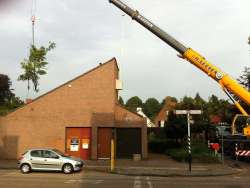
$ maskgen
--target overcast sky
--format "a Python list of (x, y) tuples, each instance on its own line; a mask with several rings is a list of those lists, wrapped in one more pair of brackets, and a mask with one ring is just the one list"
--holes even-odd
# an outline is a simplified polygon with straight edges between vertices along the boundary
[[(40, 93), (30, 92), (30, 97), (36, 97), (81, 74), (97, 66), (100, 62), (104, 62), (116, 56), (120, 70), (120, 76), (123, 81), (123, 89), (120, 93), (125, 100), (136, 95), (144, 100), (149, 97), (154, 97), (161, 101), (166, 96), (173, 96), (179, 99), (186, 95), (193, 96), (198, 92), (205, 99), (212, 94), (226, 98), (217, 83), (189, 63), (177, 57), (177, 53), (163, 42), (123, 13), (106, 0), (37, 0), (36, 11), (37, 20), (35, 37), (37, 46), (47, 45), (49, 40), (54, 42), (58, 45), (48, 56), (49, 65), (47, 75), (42, 77), (40, 83)], [(128, 5), (139, 10), (143, 15), (180, 41), (198, 51), (210, 61), (235, 78), (239, 77), (245, 66), (249, 66), (250, 60), (250, 48), (246, 41), (250, 33), (250, 14), (249, 10), (250, 4), (249, 0), (158, 0), (124, 0)], [(12, 86), (16, 95), (24, 99), (27, 94), (27, 83), (17, 82), (17, 76), (21, 74), (20, 61), (27, 57), (31, 40), (31, 14), (32, 0), (12, 0), (12, 4), (4, 6), (0, 2), (0, 73), (7, 74), (13, 82)]]

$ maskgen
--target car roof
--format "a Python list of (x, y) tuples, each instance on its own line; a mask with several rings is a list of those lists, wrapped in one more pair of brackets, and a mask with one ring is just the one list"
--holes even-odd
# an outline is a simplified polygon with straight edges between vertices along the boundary
[(28, 149), (28, 151), (39, 150), (54, 150), (56, 148), (31, 148), (33, 149)]

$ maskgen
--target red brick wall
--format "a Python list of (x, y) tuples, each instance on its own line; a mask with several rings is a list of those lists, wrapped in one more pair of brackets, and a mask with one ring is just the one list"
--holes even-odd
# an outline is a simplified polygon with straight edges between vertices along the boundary
[(10, 114), (0, 120), (0, 152), (4, 158), (15, 158), (17, 157), (28, 148), (37, 147), (55, 147), (63, 151), (65, 150), (65, 127), (90, 127), (92, 115), (94, 113), (114, 113), (114, 107), (117, 102), (117, 92), (115, 89), (115, 81), (118, 75), (118, 70), (115, 59), (112, 60), (63, 85), (44, 95), (34, 101)]

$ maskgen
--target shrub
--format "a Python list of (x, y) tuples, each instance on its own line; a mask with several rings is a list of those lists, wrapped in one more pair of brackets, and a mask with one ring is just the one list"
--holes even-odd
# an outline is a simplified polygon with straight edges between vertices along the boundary
[(166, 151), (165, 153), (170, 156), (174, 159), (181, 162), (186, 161), (188, 156), (187, 153), (187, 151), (182, 147), (180, 148), (176, 149), (178, 148), (172, 149), (166, 150)]
[(165, 153), (166, 149), (175, 148), (179, 148), (180, 146), (180, 144), (175, 142), (175, 140), (171, 139), (162, 139), (156, 138), (152, 136), (151, 135), (149, 139), (148, 146), (149, 152), (154, 153)]
[[(192, 144), (192, 160), (193, 162), (212, 163), (218, 163), (219, 161), (218, 157), (212, 155), (211, 153), (205, 144), (199, 143), (196, 143)], [(186, 147), (185, 146), (181, 146), (183, 147), (171, 149), (167, 149), (165, 153), (170, 156), (175, 160), (183, 162), (188, 160), (188, 152)]]

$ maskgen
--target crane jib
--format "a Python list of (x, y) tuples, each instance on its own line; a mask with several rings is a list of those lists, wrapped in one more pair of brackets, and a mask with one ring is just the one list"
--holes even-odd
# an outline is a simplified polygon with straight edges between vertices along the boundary
[(146, 18), (139, 13), (139, 12), (132, 9), (121, 1), (119, 0), (109, 0), (110, 3), (112, 3), (127, 14), (134, 20), (135, 20), (165, 42), (179, 52), (183, 58), (184, 58), (216, 81), (221, 85), (224, 91), (226, 90), (233, 93), (234, 94), (247, 104), (250, 105), (250, 93), (227, 74), (221, 71), (220, 69), (209, 62), (202, 56), (197, 52), (191, 49), (186, 47), (178, 41), (163, 30), (154, 24)]
[(123, 11), (127, 14), (134, 20), (135, 20), (143, 26), (145, 27), (153, 33), (158, 37), (164, 41), (169, 45), (179, 52), (180, 54), (184, 54), (187, 49), (185, 46), (171, 36), (163, 30), (150, 21), (139, 13), (138, 11), (132, 9), (128, 6), (119, 0), (109, 0), (109, 2), (114, 4), (117, 7)]

